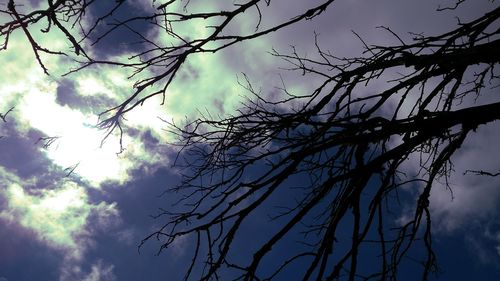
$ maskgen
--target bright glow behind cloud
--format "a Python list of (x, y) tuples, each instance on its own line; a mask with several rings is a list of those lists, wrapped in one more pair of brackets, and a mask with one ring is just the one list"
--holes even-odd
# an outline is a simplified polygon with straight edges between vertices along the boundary
[[(40, 130), (44, 136), (59, 138), (45, 152), (54, 163), (62, 168), (73, 167), (78, 164), (74, 172), (89, 182), (95, 187), (99, 187), (102, 182), (108, 180), (118, 181), (122, 183), (128, 180), (128, 171), (141, 163), (136, 163), (135, 159), (149, 160), (154, 161), (156, 157), (145, 151), (140, 140), (131, 138), (126, 134), (122, 137), (126, 152), (118, 157), (117, 153), (120, 149), (118, 135), (110, 135), (105, 144), (101, 146), (105, 133), (95, 127), (97, 120), (95, 113), (81, 111), (77, 108), (59, 104), (56, 99), (58, 83), (42, 73), (39, 66), (28, 60), (22, 61), (8, 69), (0, 70), (0, 75), (7, 78), (11, 83), (0, 85), (0, 110), (7, 110), (10, 106), (15, 106), (15, 112), (11, 113), (10, 120), (17, 122), (16, 127), (22, 135), (33, 129)], [(76, 86), (74, 93), (70, 93), (75, 99), (92, 96), (105, 98), (109, 100), (117, 100), (131, 90), (131, 83), (126, 74), (107, 68), (101, 68), (98, 72), (87, 72), (70, 76)], [(157, 117), (161, 115), (162, 108), (158, 106), (149, 106), (147, 118), (134, 118), (134, 124), (160, 133), (163, 125)], [(23, 48), (21, 43), (23, 38), (12, 37), (10, 42), (15, 48), (9, 49), (0, 56), (0, 64), (7, 64), (12, 60), (14, 53), (21, 57), (28, 57), (32, 54), (30, 48)], [(21, 68), (23, 73), (22, 79), (14, 77), (20, 74)], [(34, 139), (33, 144), (38, 140)]]
[(92, 183), (96, 186), (104, 180), (113, 180), (122, 181), (127, 179), (126, 172), (133, 165), (126, 159), (117, 157), (116, 153), (119, 149), (117, 136), (112, 135), (104, 146), (100, 147), (104, 134), (93, 126), (97, 121), (96, 117), (58, 104), (55, 99), (57, 83), (40, 80), (30, 86), (25, 84), (26, 89), (16, 107), (20, 114), (21, 121), (27, 129), (36, 129), (42, 131), (46, 136), (59, 138), (46, 151), (49, 158), (63, 168), (70, 167), (79, 164), (75, 172)]

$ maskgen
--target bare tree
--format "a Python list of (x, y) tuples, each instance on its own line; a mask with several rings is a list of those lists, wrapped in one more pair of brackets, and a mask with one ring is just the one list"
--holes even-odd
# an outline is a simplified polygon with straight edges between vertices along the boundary
[[(177, 189), (188, 194), (182, 200), (192, 208), (174, 215), (171, 221), (153, 235), (167, 237), (166, 247), (182, 236), (195, 234), (197, 243), (194, 261), (205, 258), (209, 265), (202, 279), (214, 277), (223, 265), (241, 272), (241, 278), (245, 280), (271, 279), (295, 260), (309, 264), (303, 274), (302, 280), (334, 280), (344, 276), (346, 280), (392, 280), (397, 278), (397, 269), (413, 247), (427, 249), (418, 259), (423, 269), (422, 280), (427, 280), (429, 273), (436, 270), (436, 259), (432, 247), (429, 195), (436, 178), (447, 176), (452, 166), (450, 160), (469, 134), (479, 126), (500, 119), (500, 102), (457, 109), (457, 103), (472, 96), (477, 97), (485, 86), (496, 87), (499, 78), (494, 69), (499, 63), (498, 18), (500, 13), (497, 9), (452, 31), (436, 37), (416, 37), (414, 41), (396, 46), (366, 46), (369, 56), (347, 59), (337, 58), (317, 47), (322, 60), (305, 59), (297, 55), (275, 54), (295, 65), (297, 70), (324, 77), (324, 83), (306, 96), (294, 96), (285, 90), (289, 98), (273, 102), (264, 100), (247, 84), (247, 89), (255, 93), (255, 100), (249, 100), (246, 107), (236, 115), (222, 120), (199, 119), (185, 128), (177, 128), (184, 153), (188, 155), (186, 163), (192, 170)], [(311, 181), (299, 187), (305, 191), (279, 215), (281, 228), (270, 234), (268, 239), (259, 245), (247, 264), (235, 264), (230, 260), (233, 241), (241, 234), (241, 227), (273, 194), (284, 192), (291, 178), (307, 177)], [(385, 217), (396, 202), (398, 189), (416, 183), (423, 187), (415, 200), (413, 216), (399, 226)], [(304, 233), (304, 240), (310, 247), (290, 254), (284, 261), (266, 276), (260, 268), (266, 268), (264, 260), (278, 244), (297, 231)], [(358, 89), (366, 87), (393, 69), (405, 69), (406, 73), (388, 82), (385, 89), (369, 95), (355, 95)], [(373, 242), (378, 245), (380, 258), (378, 270), (362, 275), (359, 261)], [(411, 157), (420, 157), (421, 172), (414, 177), (403, 177), (401, 166)], [(341, 225), (349, 225), (352, 230), (351, 241), (336, 240)], [(248, 178), (249, 170), (262, 163), (267, 163), (256, 176)], [(292, 111), (283, 111), (287, 104), (301, 104)], [(396, 106), (386, 108), (392, 99)], [(350, 247), (341, 247), (342, 243), (349, 243)]]
[[(497, 67), (500, 60), (499, 21), (500, 9), (496, 8), (483, 16), (466, 23), (460, 22), (455, 29), (437, 36), (415, 35), (411, 42), (404, 41), (390, 29), (386, 28), (401, 44), (392, 46), (376, 46), (365, 44), (365, 54), (354, 58), (340, 58), (323, 49), (316, 41), (318, 59), (306, 58), (295, 52), (289, 54), (273, 51), (274, 55), (288, 61), (294, 70), (322, 79), (323, 83), (305, 95), (295, 95), (282, 86), (283, 96), (274, 101), (254, 90), (247, 78), (240, 84), (255, 95), (233, 115), (217, 120), (209, 116), (195, 120), (185, 126), (169, 125), (179, 137), (180, 152), (177, 164), (187, 169), (182, 181), (173, 191), (180, 193), (179, 205), (158, 215), (169, 219), (162, 227), (142, 241), (158, 238), (163, 242), (160, 251), (189, 236), (194, 244), (192, 263), (187, 267), (185, 279), (218, 279), (269, 280), (288, 270), (300, 271), (302, 280), (396, 280), (408, 259), (421, 266), (422, 281), (437, 270), (436, 257), (432, 247), (431, 214), (429, 208), (430, 192), (437, 179), (447, 179), (452, 169), (452, 157), (471, 133), (480, 126), (500, 119), (500, 103), (494, 98), (483, 104), (474, 103), (484, 90), (498, 87)], [(47, 71), (37, 52), (61, 53), (42, 48), (30, 34), (29, 25), (44, 19), (49, 23), (47, 31), (54, 26), (66, 34), (76, 55), (83, 57), (80, 67), (70, 71), (80, 71), (94, 64), (110, 64), (134, 69), (133, 78), (146, 70), (161, 68), (153, 76), (138, 79), (129, 97), (120, 104), (103, 113), (99, 127), (110, 133), (121, 126), (125, 114), (153, 96), (163, 95), (189, 56), (199, 52), (214, 53), (245, 40), (250, 40), (320, 15), (334, 1), (324, 1), (290, 19), (268, 26), (261, 26), (261, 12), (271, 1), (248, 0), (228, 10), (189, 13), (189, 1), (170, 1), (154, 3), (155, 13), (116, 21), (106, 32), (92, 37), (98, 25), (118, 10), (124, 1), (117, 1), (115, 6), (88, 28), (78, 24), (93, 1), (49, 1), (46, 9), (22, 13), (18, 11), (15, 1), (11, 0), (3, 11), (12, 17), (12, 21), (0, 24), (0, 32), (6, 49), (9, 35), (17, 29), (24, 32), (41, 67)], [(128, 28), (150, 47), (133, 57), (133, 62), (97, 60), (86, 54), (83, 42), (93, 39), (97, 43), (118, 28)], [(247, 245), (251, 252), (244, 258), (238, 255), (235, 244), (245, 235), (245, 226), (264, 211), (280, 196), (290, 197), (271, 218), (276, 227), (262, 235), (263, 239)], [(209, 21), (211, 33), (201, 38), (189, 38), (175, 32), (174, 24), (199, 20)], [(233, 34), (228, 26), (252, 8), (258, 12), (255, 31), (248, 34)], [(171, 36), (174, 43), (161, 43), (136, 32), (130, 24), (143, 20)], [(406, 186), (420, 186), (413, 199), (413, 214), (403, 221), (398, 201), (401, 189)], [(302, 245), (289, 249), (276, 261), (272, 251), (297, 238)], [(419, 158), (420, 170), (416, 175), (405, 174), (404, 166), (410, 159)], [(380, 80), (385, 81), (383, 89), (362, 95), (358, 93)], [(184, 9), (172, 12), (169, 7), (183, 2)], [(376, 259), (378, 266), (366, 266), (367, 259)], [(76, 26), (84, 38), (78, 38), (73, 31)], [(472, 171), (479, 174), (494, 175), (484, 171)]]

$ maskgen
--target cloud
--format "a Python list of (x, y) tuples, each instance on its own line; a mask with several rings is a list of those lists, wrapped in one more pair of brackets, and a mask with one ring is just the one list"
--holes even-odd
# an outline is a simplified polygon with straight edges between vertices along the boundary
[[(62, 106), (67, 106), (72, 109), (76, 109), (82, 112), (94, 114), (96, 115), (100, 113), (106, 108), (111, 108), (113, 104), (113, 99), (108, 96), (110, 95), (106, 93), (102, 93), (95, 95), (89, 95), (88, 92), (91, 91), (108, 90), (103, 87), (99, 89), (99, 85), (91, 85), (92, 81), (87, 81), (87, 83), (82, 79), (61, 79), (58, 83), (56, 94), (56, 102)], [(77, 89), (77, 83), (85, 85), (79, 85)]]
[(98, 263), (94, 265), (92, 265), (91, 272), (82, 280), (85, 281), (111, 281), (116, 280), (116, 278), (113, 273), (113, 265), (103, 266), (102, 263)]
[[(85, 251), (91, 242), (90, 236), (95, 228), (104, 228), (112, 226), (120, 217), (115, 204), (109, 204), (102, 202), (96, 205), (89, 202), (88, 196), (84, 188), (71, 181), (63, 181), (59, 187), (49, 188), (38, 187), (29, 191), (22, 186), (23, 182), (14, 176), (4, 177), (2, 181), (3, 185), (7, 183), (5, 190), (0, 193), (6, 200), (6, 208), (0, 212), (0, 218), (10, 223), (16, 223), (25, 228), (33, 231), (38, 239), (53, 248), (65, 251), (69, 255), (78, 259), (82, 257)], [(94, 218), (90, 226), (90, 217)]]
[[(163, 120), (182, 122), (185, 117), (194, 118), (206, 110), (215, 114), (230, 112), (239, 106), (245, 91), (237, 85), (234, 70), (228, 63), (228, 58), (218, 54), (211, 55), (203, 54), (191, 56), (178, 74), (178, 83), (174, 83), (166, 94), (167, 100), (166, 105), (162, 105), (161, 97), (152, 98), (125, 116), (124, 134), (122, 139), (125, 150), (122, 154), (116, 155), (120, 148), (120, 138), (118, 134), (112, 134), (101, 147), (105, 133), (94, 127), (98, 122), (97, 114), (118, 104), (124, 100), (132, 93), (134, 80), (129, 78), (130, 70), (105, 65), (89, 67), (60, 79), (58, 76), (77, 64), (62, 56), (43, 56), (43, 60), (53, 75), (49, 77), (43, 74), (22, 32), (16, 32), (10, 37), (8, 49), (1, 52), (0, 64), (9, 66), (0, 70), (0, 75), (12, 83), (0, 85), (0, 111), (16, 105), (14, 128), (10, 130), (11, 135), (27, 135), (35, 131), (39, 132), (41, 136), (56, 137), (56, 141), (47, 149), (42, 151), (46, 159), (62, 169), (75, 167), (74, 174), (98, 189), (103, 182), (112, 181), (122, 184), (130, 180), (130, 172), (143, 166), (154, 167), (168, 165), (168, 159), (165, 155), (167, 148), (159, 143), (152, 145), (143, 142), (142, 136), (157, 140), (173, 140), (171, 136), (164, 130), (167, 125)], [(34, 25), (32, 36), (43, 46), (49, 48), (64, 49), (69, 47), (59, 42), (66, 42), (64, 35), (57, 32), (42, 35)], [(205, 28), (206, 22), (179, 25), (174, 28), (180, 32), (202, 35), (210, 30)], [(112, 58), (129, 61), (130, 52), (126, 47)], [(164, 36), (151, 31), (158, 42), (165, 42)], [(136, 78), (145, 77), (152, 74), (149, 70), (139, 74)], [(142, 9), (148, 10), (152, 8), (141, 1)], [(89, 20), (99, 12), (93, 10), (94, 15), (89, 15)], [(28, 4), (22, 9), (30, 9)], [(245, 61), (251, 61), (245, 55)]]
[(85, 204), (85, 195), (82, 190), (74, 185), (70, 184), (58, 190), (44, 190), (40, 196), (27, 194), (20, 185), (13, 183), (8, 187), (5, 195), (8, 199), (8, 210), (0, 213), (1, 217), (12, 222), (16, 221), (25, 228), (33, 229), (37, 234), (39, 239), (45, 241), (55, 247), (63, 247), (78, 250), (76, 239), (77, 235), (83, 235), (84, 227), (89, 213), (89, 209)]
[(89, 272), (85, 272), (81, 267), (81, 266), (73, 264), (71, 261), (67, 261), (62, 265), (60, 274), (59, 281), (113, 281), (117, 279), (114, 273), (114, 266), (109, 264), (105, 264), (102, 260), (98, 260), (97, 262), (91, 265)]
[[(13, 140), (25, 136), (33, 137), (33, 132), (38, 132), (40, 137), (56, 137), (56, 141), (47, 149), (40, 152), (47, 157), (40, 157), (35, 148), (28, 149), (32, 155), (37, 155), (36, 159), (45, 159), (61, 169), (76, 167), (73, 173), (97, 188), (105, 181), (113, 181), (123, 183), (129, 180), (128, 172), (139, 167), (144, 163), (168, 162), (162, 155), (163, 150), (159, 146), (146, 149), (140, 140), (130, 136), (126, 129), (122, 139), (126, 151), (120, 155), (115, 154), (120, 150), (120, 136), (113, 134), (101, 145), (105, 133), (95, 127), (98, 121), (97, 114), (123, 101), (133, 90), (133, 80), (127, 77), (131, 74), (125, 69), (108, 66), (90, 67), (83, 71), (72, 74), (63, 79), (58, 79), (59, 75), (69, 70), (75, 63), (61, 56), (44, 56), (43, 61), (51, 72), (52, 76), (45, 76), (34, 58), (33, 53), (22, 32), (14, 32), (9, 39), (9, 49), (1, 51), (0, 62), (5, 67), (0, 70), (0, 76), (8, 82), (0, 84), (0, 111), (2, 112), (15, 105), (15, 110), (9, 114), (8, 125), (1, 125), (2, 144), (9, 142), (15, 147)], [(131, 115), (131, 124), (142, 130), (150, 130), (156, 136), (161, 135), (166, 124), (157, 117), (162, 116), (165, 120), (165, 110), (158, 104), (146, 104), (143, 112), (147, 112), (147, 118), (136, 118)], [(49, 48), (65, 49), (59, 42), (66, 42), (63, 34), (55, 32), (41, 34), (35, 25), (32, 34), (42, 46)], [(36, 142), (35, 138), (22, 143)], [(23, 164), (19, 164), (20, 167), (8, 167), (13, 169), (22, 168)], [(126, 53), (119, 59), (127, 59)], [(7, 129), (9, 136), (4, 133)], [(29, 9), (29, 5), (22, 8)]]
[[(18, 84), (0, 85), (0, 97), (4, 102), (1, 109), (15, 105), (15, 110), (9, 116), (9, 132), (12, 140), (22, 135), (26, 136), (35, 131), (39, 131), (39, 137), (46, 136), (58, 138), (48, 149), (42, 151), (51, 162), (63, 169), (77, 166), (74, 172), (97, 188), (104, 181), (116, 181), (122, 183), (129, 180), (128, 171), (141, 165), (145, 162), (152, 162), (164, 160), (158, 150), (147, 151), (139, 140), (130, 136), (125, 132), (123, 139), (125, 153), (116, 156), (120, 148), (118, 135), (111, 135), (103, 146), (104, 132), (96, 128), (97, 118), (94, 111), (106, 108), (112, 104), (111, 100), (120, 99), (118, 95), (111, 99), (114, 92), (122, 93), (130, 90), (125, 74), (103, 68), (100, 75), (105, 74), (109, 82), (98, 79), (97, 73), (91, 72), (64, 80), (60, 83), (45, 79), (41, 74), (33, 74), (31, 79), (23, 81)], [(157, 123), (142, 119), (135, 120), (135, 124), (140, 124), (144, 128), (150, 128), (159, 134), (165, 124), (157, 118), (161, 114), (158, 108), (148, 110), (150, 119)], [(27, 67), (26, 72), (31, 73), (38, 73), (30, 67), (19, 64), (17, 68)], [(10, 142), (5, 136), (2, 143)], [(26, 141), (34, 143), (37, 139)], [(94, 110), (88, 110), (90, 105)], [(0, 64), (4, 57), (0, 57)], [(33, 147), (27, 151), (34, 151)]]
[(68, 280), (109, 281), (115, 280), (112, 265), (107, 265), (97, 258), (97, 263), (93, 264), (87, 273), (82, 267), (90, 260), (86, 256), (87, 252), (96, 246), (93, 237), (99, 233), (113, 230), (120, 226), (122, 219), (115, 203), (107, 203), (103, 201), (96, 203), (92, 203), (86, 188), (66, 179), (59, 182), (54, 182), (52, 186), (40, 186), (36, 180), (25, 180), (10, 172), (0, 166), (0, 185), (5, 188), (0, 191), (0, 201), (1, 205), (0, 221), (17, 228), (21, 228), (32, 233), (34, 238), (51, 249), (60, 253), (64, 256), (60, 271), (60, 281)]
[[(467, 249), (476, 257), (478, 261), (484, 264), (500, 265), (500, 223), (497, 219), (500, 215), (500, 188), (500, 177), (481, 176), (471, 172), (480, 170), (495, 173), (500, 165), (500, 157), (498, 157), (497, 141), (500, 137), (500, 121), (479, 127), (475, 132), (471, 132), (466, 140), (451, 159), (453, 164), (451, 172), (447, 181), (443, 178), (435, 180), (429, 200), (434, 232), (436, 239), (445, 239), (449, 236), (456, 235), (461, 236)], [(401, 224), (413, 217), (414, 207), (409, 206), (416, 203), (416, 189), (421, 189), (420, 185), (404, 188), (409, 194), (413, 194), (413, 202), (407, 202), (403, 213), (398, 220)], [(417, 173), (420, 168), (418, 155), (413, 155), (405, 164), (404, 168), (407, 175), (411, 177)]]
[(477, 263), (489, 265), (500, 268), (500, 221), (495, 222), (479, 223), (472, 223), (473, 227), (470, 227), (464, 235), (466, 239), (464, 239), (466, 248), (477, 257)]
[(500, 211), (497, 207), (500, 203), (500, 191), (498, 187), (500, 184), (500, 177), (479, 176), (467, 171), (470, 170), (482, 170), (495, 173), (497, 167), (500, 167), (500, 158), (495, 156), (497, 152), (496, 142), (500, 136), (500, 123), (496, 122), (483, 126), (479, 127), (475, 133), (471, 133), (459, 152), (452, 159), (454, 166), (454, 171), (450, 178), (450, 185), (451, 191), (447, 189), (444, 183), (440, 182), (433, 188), (431, 198), (431, 204), (434, 217), (440, 222), (436, 226), (442, 230), (451, 231), (458, 228), (466, 227), (472, 221), (476, 219), (489, 220), (498, 216)]
[[(146, 104), (142, 109), (149, 114), (136, 119), (131, 115), (133, 129), (126, 128), (123, 140), (125, 151), (117, 156), (119, 137), (114, 134), (101, 146), (104, 133), (96, 128), (97, 114), (121, 101), (131, 93), (133, 82), (125, 69), (109, 67), (93, 67), (58, 80), (59, 75), (73, 66), (72, 62), (58, 56), (42, 56), (51, 73), (50, 77), (43, 74), (22, 32), (16, 32), (9, 39), (9, 48), (0, 55), (0, 76), (10, 83), (0, 83), (0, 111), (4, 112), (11, 107), (16, 107), (9, 115), (6, 123), (0, 122), (1, 143), (0, 158), (0, 223), (23, 233), (28, 233), (31, 239), (64, 256), (59, 274), (62, 281), (115, 281), (114, 266), (93, 255), (98, 236), (117, 230), (123, 221), (117, 203), (110, 203), (89, 193), (105, 193), (100, 187), (121, 185), (134, 179), (137, 170), (153, 172), (160, 165), (168, 165), (165, 149), (158, 141), (166, 124), (157, 117), (165, 117), (165, 109), (159, 102)], [(54, 42), (65, 42), (63, 34), (51, 33), (40, 36), (34, 27), (34, 35), (43, 47), (62, 48)], [(137, 237), (133, 229), (115, 235), (119, 242), (130, 246)], [(46, 136), (57, 137), (47, 149), (41, 149), (41, 143), (35, 144), (38, 138)], [(71, 177), (65, 177), (64, 168), (76, 167)]]

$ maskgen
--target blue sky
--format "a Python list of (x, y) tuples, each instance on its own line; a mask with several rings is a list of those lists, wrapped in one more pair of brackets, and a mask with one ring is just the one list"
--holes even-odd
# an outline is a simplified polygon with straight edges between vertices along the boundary
[[(168, 91), (165, 105), (158, 96), (128, 113), (123, 141), (124, 152), (119, 154), (119, 136), (113, 134), (101, 145), (105, 133), (95, 128), (98, 114), (126, 98), (134, 82), (123, 68), (106, 65), (93, 67), (62, 77), (75, 63), (58, 56), (42, 56), (52, 75), (44, 75), (36, 61), (25, 37), (19, 31), (11, 34), (8, 49), (0, 51), (0, 113), (14, 107), (0, 127), (0, 201), (0, 281), (60, 280), (93, 281), (180, 280), (192, 256), (193, 240), (189, 238), (179, 240), (170, 248), (157, 254), (161, 241), (151, 240), (138, 249), (142, 239), (163, 225), (165, 217), (154, 219), (160, 208), (170, 208), (179, 195), (163, 192), (178, 185), (182, 169), (172, 166), (178, 148), (168, 145), (175, 137), (166, 130), (164, 119), (178, 124), (196, 117), (202, 112), (211, 112), (214, 116), (234, 113), (248, 93), (238, 84), (244, 72), (256, 87), (271, 95), (281, 83), (281, 73), (289, 89), (298, 92), (307, 92), (315, 81), (279, 69), (287, 65), (267, 53), (273, 48), (287, 52), (293, 44), (301, 54), (314, 54), (313, 32), (320, 34), (319, 42), (340, 56), (356, 56), (362, 49), (362, 45), (352, 32), (356, 31), (365, 41), (375, 44), (395, 44), (394, 38), (375, 27), (388, 26), (405, 38), (410, 38), (409, 32), (438, 34), (454, 27), (458, 15), (465, 21), (480, 15), (498, 5), (485, 0), (468, 1), (456, 11), (435, 12), (438, 4), (446, 5), (454, 1), (384, 1), (339, 0), (319, 17), (257, 40), (237, 45), (219, 53), (194, 56), (187, 61)], [(500, 136), (499, 123), (479, 128), (454, 158), (456, 172), (452, 178), (453, 195), (438, 181), (430, 203), (433, 212), (435, 246), (442, 272), (436, 280), (497, 280), (500, 275), (500, 181), (496, 178), (481, 178), (463, 174), (466, 169), (494, 169), (500, 165), (499, 153), (495, 146)], [(292, 198), (292, 193), (277, 198), (244, 226), (245, 230), (236, 245), (235, 259), (245, 259), (245, 252), (275, 226), (265, 215), (275, 212), (274, 203)], [(136, 40), (125, 30), (120, 30), (95, 46), (87, 46), (91, 54), (99, 58), (125, 59), (142, 47), (130, 44)], [(264, 13), (264, 25), (292, 16), (305, 8), (306, 1), (281, 1), (274, 2)], [(54, 32), (42, 34), (36, 25), (32, 31), (46, 47), (66, 49), (64, 35)], [(116, 13), (117, 18), (148, 12), (152, 6), (149, 0), (137, 0)], [(181, 33), (202, 37), (206, 23), (178, 27)], [(291, 239), (275, 251), (272, 257), (278, 259), (290, 249), (300, 247)], [(159, 41), (167, 39), (147, 25), (136, 25), (138, 30)], [(250, 15), (230, 28), (236, 30), (246, 30), (255, 24)], [(17, 1), (27, 10), (45, 1)], [(94, 17), (107, 7), (101, 2), (88, 13)], [(417, 170), (415, 159), (410, 159), (406, 167), (410, 173)], [(280, 280), (294, 280), (294, 269), (282, 275)], [(417, 277), (409, 266), (406, 281)], [(46, 137), (54, 137), (54, 142), (45, 149)], [(404, 206), (394, 220), (404, 219)], [(0, 24), (7, 20), (5, 15), (0, 14)], [(68, 169), (76, 168), (68, 177)]]

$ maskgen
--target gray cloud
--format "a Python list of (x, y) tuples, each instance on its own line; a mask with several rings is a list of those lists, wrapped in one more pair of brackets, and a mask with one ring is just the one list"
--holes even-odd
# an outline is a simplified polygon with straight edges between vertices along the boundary
[(10, 170), (16, 171), (18, 176), (25, 178), (31, 177), (42, 172), (50, 171), (53, 165), (52, 161), (40, 152), (39, 146), (34, 143), (44, 134), (36, 130), (30, 130), (25, 134), (16, 134), (15, 123), (10, 121), (2, 130), (5, 137), (0, 140), (0, 144), (2, 148), (0, 151), (0, 165)]
[[(143, 43), (141, 37), (130, 32), (129, 28), (133, 29), (139, 34), (148, 34), (153, 35), (157, 29), (157, 25), (143, 20), (130, 22), (126, 26), (122, 26), (116, 29), (92, 47), (92, 52), (96, 59), (107, 59), (111, 57), (130, 53), (134, 53), (142, 51), (149, 47), (146, 43)], [(113, 14), (113, 16), (105, 19), (99, 24), (91, 35), (91, 39), (95, 40), (110, 29), (117, 21), (124, 20), (132, 16), (145, 15), (152, 12), (152, 5), (142, 5), (136, 1), (125, 1)], [(95, 17), (101, 17), (115, 5), (118, 1), (99, 1), (90, 6), (89, 12)]]
[(79, 110), (85, 113), (92, 113), (97, 115), (106, 109), (112, 107), (115, 102), (104, 94), (96, 94), (88, 96), (85, 96), (78, 92), (74, 81), (70, 79), (61, 79), (58, 84), (56, 95), (56, 102), (61, 105), (70, 107), (70, 108)]
[(447, 230), (451, 230), (463, 227), (473, 220), (478, 218), (488, 220), (500, 216), (500, 211), (497, 206), (500, 201), (500, 191), (498, 188), (500, 181), (499, 177), (480, 176), (466, 171), (471, 170), (482, 170), (497, 173), (496, 168), (500, 166), (500, 158), (494, 156), (499, 154), (496, 145), (497, 141), (500, 137), (500, 124), (499, 122), (479, 127), (476, 133), (470, 135), (466, 141), (462, 146), (461, 151), (452, 159), (454, 166), (454, 171), (450, 178), (450, 184), (451, 192), (443, 185), (434, 187), (431, 198), (431, 202), (435, 216), (439, 221), (438, 227)]

